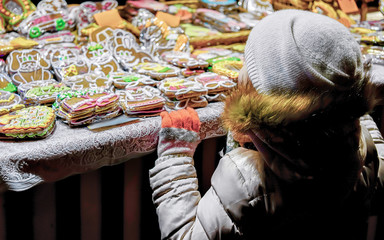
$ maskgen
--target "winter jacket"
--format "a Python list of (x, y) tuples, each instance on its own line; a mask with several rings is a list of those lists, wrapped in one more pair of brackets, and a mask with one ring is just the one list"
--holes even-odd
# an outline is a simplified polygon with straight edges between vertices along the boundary
[(384, 141), (374, 121), (368, 114), (360, 118), (361, 130), (360, 152), (363, 168), (353, 192), (340, 205), (326, 191), (320, 193), (313, 190), (311, 180), (298, 181), (294, 184), (289, 184), (274, 171), (264, 165), (260, 158), (259, 152), (239, 147), (226, 154), (220, 161), (211, 179), (211, 187), (202, 197), (198, 189), (198, 181), (192, 157), (179, 152), (159, 158), (156, 162), (154, 168), (150, 170), (150, 183), (153, 190), (153, 199), (158, 216), (162, 239), (323, 239), (362, 239), (366, 236), (367, 218), (374, 209), (371, 203), (374, 198), (378, 182), (378, 172), (380, 164), (384, 157)]

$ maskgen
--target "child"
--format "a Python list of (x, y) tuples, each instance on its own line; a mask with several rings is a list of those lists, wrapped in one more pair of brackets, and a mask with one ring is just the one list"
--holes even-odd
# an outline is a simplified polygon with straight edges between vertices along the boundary
[(193, 154), (199, 142), (200, 123), (196, 112), (191, 108), (162, 114), (162, 127), (159, 138), (158, 158), (150, 172), (150, 181), (153, 192), (153, 200), (157, 210), (162, 239), (361, 239), (365, 239), (367, 232), (367, 219), (370, 213), (377, 186), (378, 170), (380, 162), (375, 144), (381, 151), (383, 139), (371, 117), (367, 115), (375, 105), (374, 90), (369, 80), (368, 67), (364, 64), (358, 43), (343, 25), (328, 17), (302, 10), (281, 10), (266, 17), (257, 24), (249, 35), (245, 50), (245, 66), (241, 71), (238, 82), (238, 89), (230, 93), (226, 100), (223, 115), (224, 125), (242, 142), (250, 142), (256, 150), (239, 147), (226, 154), (220, 161), (211, 179), (212, 186), (202, 198), (199, 193), (195, 169), (193, 163)]

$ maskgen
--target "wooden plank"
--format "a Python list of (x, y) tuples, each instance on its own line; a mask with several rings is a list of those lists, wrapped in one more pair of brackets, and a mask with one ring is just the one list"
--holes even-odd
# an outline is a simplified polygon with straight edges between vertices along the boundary
[(56, 206), (55, 185), (52, 183), (45, 183), (34, 188), (34, 205), (33, 224), (34, 232), (33, 230), (34, 239), (38, 240), (43, 239), (56, 239)]
[(124, 176), (124, 240), (140, 240), (140, 211), (141, 205), (140, 201), (141, 191), (141, 173), (142, 163), (143, 159), (131, 159), (125, 163)]
[(81, 240), (101, 240), (101, 198), (100, 175), (100, 171), (94, 171), (89, 173), (81, 175), (80, 186), (80, 201), (81, 223)]

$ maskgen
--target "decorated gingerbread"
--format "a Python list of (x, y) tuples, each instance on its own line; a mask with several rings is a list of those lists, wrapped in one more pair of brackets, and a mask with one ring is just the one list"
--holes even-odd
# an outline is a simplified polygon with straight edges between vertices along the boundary
[(1, 116), (0, 117), (0, 139), (16, 139), (39, 138), (44, 138), (50, 135), (54, 131), (56, 118), (53, 110), (51, 107), (43, 106), (30, 106), (32, 107), (23, 108), (14, 112)]
[(157, 116), (161, 112), (165, 110), (164, 105), (166, 100), (161, 96), (161, 92), (156, 88), (148, 86), (143, 86), (141, 87), (129, 87), (125, 88), (125, 90), (120, 92), (120, 104), (125, 114), (129, 115), (138, 116)]
[(138, 44), (135, 36), (129, 32), (120, 30), (116, 30), (114, 35), (113, 42), (113, 55), (118, 61), (124, 70), (129, 71), (135, 66), (140, 63), (151, 62), (155, 61), (153, 56), (147, 51)]
[(153, 86), (153, 87), (159, 82), (155, 80), (150, 78), (150, 77), (145, 75), (121, 71), (119, 72), (114, 72), (109, 74), (109, 80), (111, 80), (116, 89), (123, 89), (127, 87), (132, 87), (149, 86)]
[(17, 86), (21, 84), (39, 80), (49, 80), (53, 78), (53, 77), (50, 71), (51, 65), (49, 61), (43, 56), (39, 50), (35, 49), (30, 49), (26, 50), (15, 50), (11, 52), (8, 56), (6, 60), (7, 64), (11, 77), (13, 83)]
[(167, 64), (156, 63), (152, 62), (144, 62), (146, 63), (141, 63), (131, 69), (137, 73), (149, 76), (154, 79), (160, 80), (165, 78), (178, 76), (180, 72), (180, 68)]

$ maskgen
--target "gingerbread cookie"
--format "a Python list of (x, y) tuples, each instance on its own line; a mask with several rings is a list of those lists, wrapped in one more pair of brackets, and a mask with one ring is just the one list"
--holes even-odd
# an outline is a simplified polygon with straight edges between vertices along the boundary
[(204, 95), (206, 95), (208, 91), (201, 83), (183, 78), (173, 77), (175, 78), (167, 78), (161, 81), (158, 86), (159, 90), (169, 99), (175, 99), (179, 100), (189, 98), (198, 97)]
[(178, 29), (174, 30), (169, 27), (165, 22), (155, 17), (148, 20), (145, 26), (140, 33), (140, 41), (145, 49), (148, 49), (151, 55), (160, 58), (161, 54), (167, 51), (189, 51), (189, 38), (185, 35), (181, 29), (179, 31)]
[(236, 83), (232, 80), (225, 76), (220, 75), (216, 73), (210, 72), (206, 72), (194, 77), (194, 80), (202, 84), (207, 90), (208, 88), (208, 94), (210, 94), (228, 91), (236, 86)]
[(219, 61), (221, 62), (214, 63), (212, 67), (212, 71), (220, 75), (227, 76), (227, 77), (236, 81), (238, 77), (240, 69), (243, 67), (243, 62), (241, 61)]
[(120, 70), (120, 68), (119, 64), (114, 58), (111, 52), (107, 49), (103, 43), (90, 42), (85, 48), (84, 55), (89, 61), (90, 63), (90, 68), (92, 72), (105, 76), (106, 76), (111, 72), (115, 72)]
[(98, 89), (99, 90), (81, 92), (80, 94), (75, 92), (67, 92), (58, 96), (58, 100), (55, 106), (57, 116), (63, 119), (68, 125), (72, 127), (79, 126), (115, 117), (121, 114), (121, 110), (118, 104), (119, 99), (118, 95), (112, 92)]
[(111, 80), (116, 89), (123, 89), (127, 87), (150, 86), (154, 86), (156, 85), (158, 81), (151, 79), (149, 76), (138, 74), (126, 72), (114, 72), (109, 74), (109, 80)]
[(154, 79), (160, 80), (165, 78), (178, 76), (180, 72), (180, 68), (167, 64), (163, 64), (151, 62), (144, 62), (146, 63), (141, 63), (133, 67), (132, 70), (137, 73), (149, 76)]
[(32, 13), (36, 10), (36, 6), (31, 2), (33, 1), (25, 0), (14, 0), (10, 1), (3, 1), (0, 5), (0, 16), (4, 18), (5, 22), (13, 29), (16, 28), (18, 24), (25, 19)]
[(166, 107), (171, 110), (178, 110), (183, 109), (187, 107), (196, 108), (205, 107), (209, 104), (208, 103), (207, 99), (203, 96), (199, 96), (197, 97), (189, 98), (178, 100), (172, 100), (165, 97), (166, 101)]
[(78, 15), (79, 22), (83, 24), (81, 25), (86, 25), (95, 22), (93, 15), (101, 12), (111, 10), (118, 7), (118, 1), (112, 0), (106, 0), (98, 2), (88, 1), (82, 2), (79, 7), (80, 7), (79, 16)]
[(79, 75), (89, 73), (90, 69), (89, 65), (87, 61), (83, 55), (81, 55), (79, 50), (75, 48), (57, 48), (59, 49), (49, 51), (49, 54), (51, 58), (50, 59), (56, 77), (60, 82), (65, 78)]
[(73, 43), (75, 39), (75, 35), (71, 32), (68, 30), (64, 30), (66, 31), (62, 31), (53, 33), (46, 33), (43, 35), (34, 39), (34, 40), (38, 42), (41, 47), (45, 46), (49, 44), (54, 44), (69, 43)]
[(2, 115), (24, 108), (25, 106), (26, 105), (22, 104), (22, 100), (20, 96), (17, 94), (5, 91), (0, 91), (0, 115)]
[(198, 59), (191, 57), (191, 54), (186, 52), (174, 51), (167, 51), (169, 52), (164, 52), (161, 56), (162, 59), (168, 63), (181, 68), (196, 69), (204, 69), (208, 67), (210, 64), (206, 61), (202, 59)]
[(44, 0), (39, 2), (35, 11), (19, 24), (17, 31), (24, 35), (28, 36), (30, 38), (36, 38), (42, 35), (47, 32), (56, 32), (64, 30), (70, 30), (74, 28), (75, 24), (75, 19), (70, 19), (71, 16), (68, 11), (66, 2), (62, 0)]
[(45, 106), (33, 106), (18, 110), (2, 116), (0, 116), (0, 139), (15, 139), (38, 138), (45, 138), (53, 132), (55, 128), (55, 115), (53, 109), (49, 107)]
[(102, 26), (98, 28), (91, 32), (89, 39), (89, 41), (94, 42), (100, 43), (101, 41), (103, 44), (107, 44), (107, 42), (113, 35), (114, 30), (110, 27), (104, 26)]
[(11, 52), (8, 56), (6, 60), (7, 64), (11, 77), (13, 83), (17, 86), (21, 84), (39, 80), (49, 80), (53, 78), (53, 77), (50, 71), (51, 65), (49, 61), (45, 58), (39, 50), (33, 49), (27, 50), (15, 50)]
[(55, 102), (56, 96), (60, 93), (71, 90), (64, 83), (60, 83), (53, 81), (36, 81), (29, 83), (19, 85), (18, 91), (23, 100), (26, 105), (50, 105)]
[(120, 105), (123, 109), (124, 113), (130, 116), (132, 115), (136, 116), (156, 116), (160, 114), (164, 109), (165, 99), (161, 96), (161, 92), (157, 89), (153, 87), (147, 86), (141, 87), (129, 87), (124, 90), (120, 92)]
[(229, 17), (222, 13), (221, 12), (209, 9), (200, 8), (196, 10), (196, 17), (194, 23), (194, 24), (198, 25), (202, 25), (204, 26), (208, 25), (212, 28), (224, 33), (227, 32), (237, 32), (241, 30), (244, 30), (249, 29), (249, 26), (243, 22), (241, 22)]
[(135, 66), (140, 63), (149, 62), (153, 62), (154, 58), (149, 52), (144, 49), (137, 43), (137, 39), (134, 35), (130, 33), (125, 31), (117, 30), (115, 33), (113, 41), (113, 55), (118, 61), (125, 71), (129, 71)]
[(229, 49), (214, 47), (205, 47), (207, 48), (203, 48), (197, 49), (192, 52), (192, 56), (198, 59), (202, 59), (208, 61), (211, 59), (219, 57), (225, 57), (229, 56), (233, 54), (233, 51), (229, 50)]
[(107, 78), (108, 77), (100, 76), (97, 74), (91, 73), (87, 73), (89, 74), (83, 74), (70, 77), (65, 77), (62, 82), (73, 90), (78, 90), (90, 88), (97, 88), (110, 89), (112, 85), (112, 81)]

